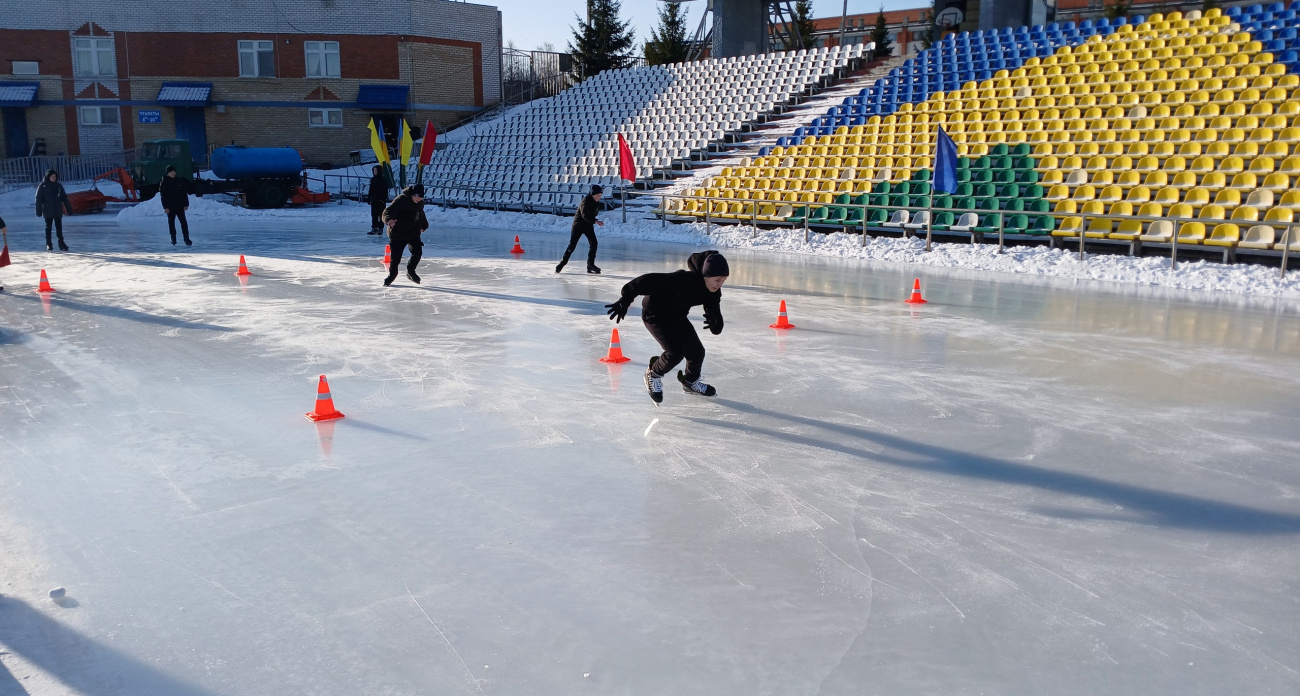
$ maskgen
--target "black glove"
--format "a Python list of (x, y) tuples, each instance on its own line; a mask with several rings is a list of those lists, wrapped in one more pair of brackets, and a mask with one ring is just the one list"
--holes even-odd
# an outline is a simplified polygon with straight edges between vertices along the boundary
[(621, 299), (613, 304), (605, 305), (610, 319), (616, 322), (621, 322), (625, 317), (629, 307), (628, 303)]
[(712, 320), (706, 317), (703, 323), (703, 328), (710, 331), (714, 335), (718, 335), (722, 332), (723, 324), (721, 318), (714, 320)]

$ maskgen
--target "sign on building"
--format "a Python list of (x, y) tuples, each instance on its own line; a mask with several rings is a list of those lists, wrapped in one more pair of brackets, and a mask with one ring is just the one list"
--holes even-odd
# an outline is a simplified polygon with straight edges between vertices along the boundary
[(138, 113), (138, 119), (140, 124), (156, 124), (161, 123), (161, 110), (140, 110)]

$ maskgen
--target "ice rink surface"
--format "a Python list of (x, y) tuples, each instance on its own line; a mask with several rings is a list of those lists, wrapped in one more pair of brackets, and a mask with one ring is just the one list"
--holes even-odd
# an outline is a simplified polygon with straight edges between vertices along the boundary
[[(508, 256), (512, 231), (437, 229), (427, 233), (422, 286), (380, 287), (382, 241), (350, 226), (195, 225), (196, 247), (172, 249), (159, 222), (69, 221), (70, 254), (39, 253), (36, 220), (9, 220), (16, 261), (0, 275), (0, 694), (166, 695), (641, 694), (1300, 694), (1300, 329), (1296, 303), (729, 250), (733, 275), (724, 291), (725, 333), (703, 337), (715, 400), (686, 396), (671, 379), (661, 409), (648, 400), (640, 375), (656, 347), (633, 311), (620, 327), (627, 365), (602, 365), (611, 325), (602, 308), (634, 274), (680, 268), (694, 247), (613, 239), (601, 242), (602, 276), (552, 272), (565, 238), (525, 233), (523, 258)], [(317, 374), (327, 374), (342, 422), (310, 424)], [(797, 330), (768, 330), (783, 298)], [(42, 266), (59, 292), (43, 300), (32, 291)], [(930, 304), (902, 303), (917, 274)], [(243, 285), (232, 274), (242, 252), (256, 275)], [(58, 585), (69, 592), (57, 605), (45, 593)]]

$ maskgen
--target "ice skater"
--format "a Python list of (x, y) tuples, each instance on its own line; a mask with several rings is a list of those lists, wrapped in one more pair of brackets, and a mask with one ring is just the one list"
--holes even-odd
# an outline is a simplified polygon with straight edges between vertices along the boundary
[(63, 238), (62, 221), (64, 209), (70, 216), (72, 212), (67, 194), (62, 184), (58, 180), (57, 170), (49, 169), (42, 183), (37, 188), (35, 201), (36, 215), (45, 219), (45, 227), (46, 247), (47, 251), (53, 251), (51, 233), (52, 227), (56, 229), (59, 249), (63, 251), (70, 251)]
[(373, 165), (372, 170), (372, 176), (370, 180), (367, 198), (370, 205), (372, 226), (369, 235), (383, 235), (383, 226), (381, 219), (384, 210), (388, 201), (388, 195), (389, 189), (386, 178), (382, 175), (380, 165)]
[(644, 295), (642, 306), (642, 321), (663, 349), (663, 354), (652, 358), (645, 374), (645, 383), (650, 396), (657, 405), (663, 398), (662, 377), (685, 359), (686, 371), (677, 371), (677, 377), (685, 392), (711, 397), (716, 395), (716, 389), (700, 380), (705, 350), (688, 317), (690, 308), (703, 304), (704, 327), (716, 336), (723, 331), (723, 318), (720, 311), (721, 288), (730, 274), (727, 260), (714, 249), (690, 255), (687, 269), (669, 273), (653, 273), (640, 276), (624, 285), (619, 301), (606, 306), (611, 319), (620, 322), (637, 296)]
[(383, 212), (382, 217), (389, 231), (391, 252), (391, 259), (388, 275), (383, 284), (388, 287), (396, 279), (404, 248), (410, 246), (410, 259), (407, 266), (407, 278), (418, 285), (421, 281), (415, 270), (422, 256), (422, 244), (421, 233), (429, 227), (422, 205), (425, 190), (423, 184), (415, 184), (404, 189)]
[(598, 244), (594, 229), (595, 224), (603, 227), (603, 221), (598, 220), (597, 216), (601, 208), (601, 201), (603, 197), (603, 187), (593, 184), (588, 195), (583, 198), (575, 213), (571, 228), (571, 238), (562, 259), (555, 269), (556, 273), (560, 273), (568, 262), (582, 236), (586, 236), (589, 244), (589, 250), (587, 266), (587, 272), (593, 274), (600, 274), (602, 270), (595, 265)]
[(179, 177), (174, 166), (168, 165), (166, 169), (166, 174), (159, 186), (159, 195), (163, 209), (167, 217), (171, 241), (173, 245), (177, 245), (176, 228), (176, 223), (179, 219), (185, 246), (192, 246), (186, 214), (189, 202), (188, 195), (192, 187), (191, 182), (187, 179)]

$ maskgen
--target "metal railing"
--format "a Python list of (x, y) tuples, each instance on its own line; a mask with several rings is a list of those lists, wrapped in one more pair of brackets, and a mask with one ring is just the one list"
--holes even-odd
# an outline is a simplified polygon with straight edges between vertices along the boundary
[(0, 160), (0, 192), (39, 184), (44, 178), (47, 170), (53, 169), (59, 173), (60, 180), (66, 183), (87, 181), (116, 167), (129, 167), (136, 157), (136, 150), (132, 149), (112, 153), (71, 156), (42, 156), (13, 158)]
[[(934, 214), (947, 212), (959, 219), (961, 214), (974, 214), (979, 218), (991, 214), (999, 214), (997, 229), (998, 253), (1003, 253), (1007, 239), (1022, 241), (1059, 240), (1063, 242), (1078, 242), (1078, 259), (1085, 260), (1087, 243), (1128, 243), (1134, 254), (1149, 245), (1156, 249), (1170, 248), (1171, 270), (1177, 270), (1179, 247), (1204, 250), (1219, 249), (1241, 250), (1268, 255), (1281, 254), (1280, 277), (1285, 277), (1294, 236), (1294, 223), (1285, 221), (1213, 219), (1175, 217), (1029, 211), (979, 210), (933, 207), (897, 206), (875, 206), (868, 204), (770, 201), (659, 193), (660, 207), (652, 211), (665, 226), (670, 217), (693, 219), (704, 218), (707, 234), (717, 219), (713, 211), (713, 202), (724, 202), (728, 206), (739, 203), (748, 210), (742, 214), (723, 213), (726, 224), (751, 224), (756, 235), (760, 222), (777, 227), (802, 227), (807, 242), (811, 228), (842, 229), (861, 228), (862, 246), (866, 245), (869, 230), (902, 232), (905, 238), (924, 228), (927, 252), (932, 248)], [(1237, 244), (1222, 246), (1198, 243), (1179, 233), (1185, 223), (1202, 223), (1210, 233), (1218, 224), (1232, 224), (1241, 227), (1267, 226), (1273, 228), (1275, 240), (1271, 249), (1242, 248)], [(1173, 228), (1170, 235), (1157, 237), (1140, 231), (1133, 240), (1088, 235), (1089, 222), (1096, 219), (1139, 221), (1147, 231), (1154, 222), (1169, 222)], [(1026, 232), (1006, 233), (1007, 217), (1021, 215), (1031, 219), (1046, 216), (1058, 221), (1068, 218), (1080, 219), (1079, 227), (1064, 236), (1054, 223), (1053, 230), (1032, 234)], [(868, 220), (871, 209), (907, 210), (910, 218), (916, 213), (929, 211), (929, 222), (922, 224), (912, 222), (892, 225)], [(816, 208), (834, 208), (860, 211), (860, 219), (830, 222), (825, 220), (810, 221), (809, 213)], [(760, 215), (758, 211), (764, 205), (805, 210), (800, 222), (789, 222)], [(988, 227), (975, 224), (968, 229), (954, 230), (952, 224), (937, 232), (944, 235), (969, 235), (971, 244), (983, 242)], [(704, 213), (668, 209), (669, 199), (684, 201), (703, 201)]]

